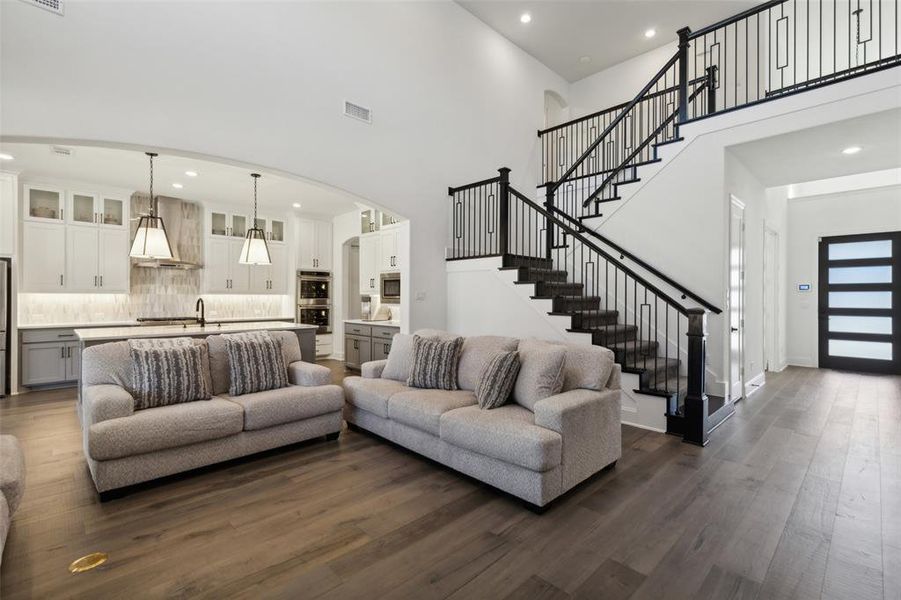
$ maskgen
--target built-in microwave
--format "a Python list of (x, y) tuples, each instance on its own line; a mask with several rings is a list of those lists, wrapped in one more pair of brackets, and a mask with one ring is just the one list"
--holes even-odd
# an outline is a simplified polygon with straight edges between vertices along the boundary
[(381, 303), (396, 303), (400, 302), (401, 296), (401, 275), (398, 273), (382, 273), (380, 279)]

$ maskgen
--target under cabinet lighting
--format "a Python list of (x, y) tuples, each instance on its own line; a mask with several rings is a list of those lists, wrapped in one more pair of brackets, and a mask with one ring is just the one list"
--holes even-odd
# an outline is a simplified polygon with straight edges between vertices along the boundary
[(532, 18), (530, 13), (526, 12), (527, 13), (523, 13), (520, 17), (520, 22), (524, 24), (527, 24), (531, 22)]

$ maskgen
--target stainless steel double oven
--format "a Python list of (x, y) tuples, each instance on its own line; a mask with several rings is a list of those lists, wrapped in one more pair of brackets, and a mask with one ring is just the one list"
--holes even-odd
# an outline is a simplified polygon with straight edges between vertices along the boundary
[(318, 334), (326, 334), (332, 332), (331, 309), (332, 278), (330, 272), (314, 271), (297, 271), (297, 306), (296, 321), (303, 324), (316, 325)]

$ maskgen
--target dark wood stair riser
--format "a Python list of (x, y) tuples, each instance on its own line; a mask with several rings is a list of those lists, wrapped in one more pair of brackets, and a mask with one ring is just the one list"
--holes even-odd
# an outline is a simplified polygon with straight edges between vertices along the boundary
[(603, 327), (592, 328), (592, 340), (594, 345), (609, 347), (618, 343), (631, 341), (635, 339), (637, 335), (637, 327), (633, 325), (621, 325), (617, 324)]
[(596, 310), (600, 308), (600, 297), (565, 296), (560, 296), (553, 299), (553, 312), (564, 312), (586, 310)]
[(617, 324), (618, 315), (618, 311), (608, 311), (600, 310), (598, 311), (592, 311), (580, 312), (572, 314), (571, 328), (576, 329), (588, 329), (600, 326)]
[(518, 273), (517, 282), (566, 282), (568, 275), (566, 271), (538, 268), (520, 267)]
[(641, 341), (633, 341), (616, 344), (610, 349), (614, 351), (617, 363), (629, 363), (647, 357), (652, 357), (657, 356), (658, 342), (654, 341), (643, 340)]
[(536, 296), (581, 296), (584, 286), (578, 283), (541, 281), (536, 284)]
[(503, 267), (531, 267), (548, 269), (552, 269), (552, 261), (548, 259), (543, 258), (514, 255), (505, 255), (503, 258)]

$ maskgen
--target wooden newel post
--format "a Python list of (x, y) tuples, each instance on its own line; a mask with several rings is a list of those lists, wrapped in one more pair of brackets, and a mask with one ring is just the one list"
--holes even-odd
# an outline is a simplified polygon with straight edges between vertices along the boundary
[(713, 114), (716, 110), (717, 66), (713, 65), (706, 68), (707, 104), (707, 114)]
[(678, 54), (678, 123), (682, 123), (688, 120), (688, 78), (689, 64), (688, 57), (690, 41), (688, 36), (691, 32), (690, 28), (684, 27), (677, 32), (679, 37)]
[[(546, 219), (546, 242), (546, 254), (545, 258), (548, 260), (552, 260), (552, 251), (554, 242), (553, 225), (550, 219)], [(554, 182), (547, 182), (546, 193), (545, 208), (549, 216), (553, 216), (554, 212)]]
[(499, 205), (498, 216), (499, 220), (498, 251), (501, 256), (506, 256), (509, 252), (509, 174), (511, 169), (504, 167), (499, 169)]
[(688, 386), (684, 406), (684, 422), (683, 441), (694, 444), (704, 446), (708, 443), (707, 419), (708, 413), (708, 399), (705, 392), (706, 347), (707, 325), (707, 314), (705, 309), (688, 309), (688, 357), (687, 364)]

